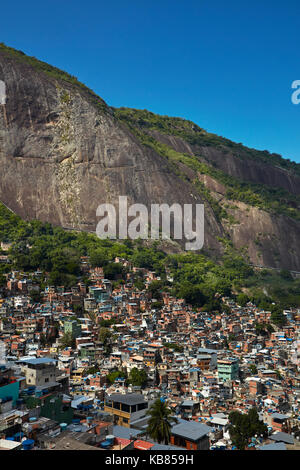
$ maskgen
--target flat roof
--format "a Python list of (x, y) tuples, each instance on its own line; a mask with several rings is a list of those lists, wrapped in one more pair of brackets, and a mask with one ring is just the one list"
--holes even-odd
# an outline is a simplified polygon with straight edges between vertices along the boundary
[(289, 444), (294, 444), (294, 437), (290, 434), (282, 432), (279, 432), (272, 434), (269, 438), (272, 440), (279, 442), (283, 442)]
[(273, 443), (269, 444), (259, 447), (258, 446), (258, 450), (272, 450), (270, 451), (277, 450), (287, 450), (285, 444), (282, 442), (276, 442), (278, 443)]
[(113, 435), (117, 437), (128, 439), (130, 439), (130, 436), (135, 437), (142, 433), (143, 431), (118, 425), (114, 425), (113, 428)]
[(52, 363), (56, 363), (57, 361), (56, 359), (50, 358), (32, 358), (30, 359), (23, 359), (25, 360), (20, 359), (20, 360), (16, 362), (26, 363), (34, 365)]
[(174, 450), (187, 451), (188, 449), (181, 447), (170, 445), (161, 444), (155, 443), (151, 449), (152, 450)]
[(288, 418), (288, 416), (280, 413), (274, 412), (276, 413), (274, 413), (270, 416), (274, 419), (284, 420)]
[(202, 423), (192, 421), (188, 421), (180, 420), (180, 423), (173, 426), (171, 430), (172, 434), (183, 437), (192, 441), (197, 441), (212, 431), (212, 428)]
[(122, 394), (118, 393), (120, 394), (113, 394), (106, 398), (106, 401), (110, 400), (116, 402), (125, 404), (130, 405), (140, 404), (143, 403), (147, 403), (142, 394), (133, 394), (135, 393), (129, 394)]
[(184, 400), (181, 404), (181, 406), (193, 406), (198, 404), (200, 404), (192, 400)]

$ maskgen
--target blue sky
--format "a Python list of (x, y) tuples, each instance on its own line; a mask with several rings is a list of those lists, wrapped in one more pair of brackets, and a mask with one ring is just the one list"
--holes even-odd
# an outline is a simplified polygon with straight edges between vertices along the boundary
[(286, 158), (300, 162), (300, 105), (291, 104), (292, 82), (300, 79), (300, 2), (295, 0), (209, 0), (117, 0), (53, 1), (15, 0), (1, 2), (0, 13), (1, 20), (0, 41), (65, 70), (74, 75), (97, 93), (110, 105), (145, 109), (162, 114), (187, 118), (209, 131), (249, 146), (282, 154)]

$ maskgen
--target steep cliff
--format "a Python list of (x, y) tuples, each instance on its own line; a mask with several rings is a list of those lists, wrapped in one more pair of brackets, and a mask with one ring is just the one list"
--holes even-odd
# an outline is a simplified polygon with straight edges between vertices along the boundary
[(299, 212), (300, 174), (298, 165), (266, 152), (258, 152), (207, 133), (188, 121), (157, 116), (144, 111), (113, 109), (75, 78), (57, 69), (0, 44), (0, 79), (6, 83), (7, 98), (6, 105), (0, 107), (0, 200), (12, 210), (27, 220), (35, 218), (69, 228), (94, 231), (97, 223), (96, 208), (100, 203), (109, 202), (117, 204), (119, 195), (127, 195), (130, 203), (138, 202), (148, 206), (152, 203), (205, 203), (205, 250), (217, 256), (222, 250), (221, 239), (231, 238), (237, 248), (247, 247), (250, 261), (256, 264), (300, 270), (300, 220)]

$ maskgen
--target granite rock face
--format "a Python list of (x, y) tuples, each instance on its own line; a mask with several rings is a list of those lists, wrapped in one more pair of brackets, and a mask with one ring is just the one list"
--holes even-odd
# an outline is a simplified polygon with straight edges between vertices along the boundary
[[(6, 83), (7, 93), (6, 107), (2, 107), (0, 163), (1, 175), (0, 200), (12, 210), (25, 219), (34, 218), (66, 227), (94, 231), (97, 223), (96, 210), (100, 203), (113, 203), (117, 208), (119, 195), (128, 196), (128, 204), (137, 203), (145, 204), (148, 208), (153, 203), (194, 203), (202, 201), (192, 187), (175, 175), (165, 159), (149, 148), (142, 146), (126, 127), (115, 119), (111, 110), (107, 107), (100, 111), (98, 107), (91, 103), (86, 93), (66, 82), (54, 79), (36, 70), (29, 65), (0, 52), (0, 79)], [(218, 250), (219, 244), (215, 238), (215, 234), (222, 235), (222, 226), (216, 221), (213, 211), (208, 208), (206, 215), (207, 232), (206, 243)]]
[[(141, 203), (149, 207), (154, 203), (174, 204), (205, 203), (205, 249), (217, 255), (223, 250), (218, 237), (230, 236), (236, 247), (249, 246), (249, 255), (252, 262), (272, 266), (279, 266), (300, 271), (300, 256), (299, 251), (300, 223), (285, 217), (277, 218), (262, 211), (257, 214), (253, 208), (249, 218), (246, 206), (239, 205), (236, 214), (242, 223), (237, 227), (227, 226), (216, 216), (212, 207), (195, 189), (194, 185), (176, 173), (169, 161), (148, 146), (143, 145), (127, 127), (115, 117), (113, 111), (99, 98), (98, 104), (85, 89), (38, 70), (27, 62), (10, 55), (0, 49), (0, 79), (6, 83), (7, 103), (0, 106), (0, 168), (1, 174), (0, 199), (6, 206), (25, 219), (38, 219), (68, 228), (95, 231), (98, 220), (96, 210), (100, 203), (111, 203), (118, 206), (118, 196), (128, 196), (128, 204)], [(242, 178), (245, 172), (257, 183), (265, 183), (275, 178), (278, 185), (295, 194), (300, 194), (300, 179), (280, 169), (273, 168), (274, 173), (270, 174), (270, 168), (244, 160), (241, 164), (228, 154), (226, 158), (216, 149), (202, 149), (208, 163), (212, 162), (228, 173)], [(275, 237), (263, 241), (263, 256), (259, 260), (253, 245), (256, 234), (255, 223), (263, 227), (263, 231), (270, 234), (274, 233)], [(176, 150), (195, 153), (195, 149), (181, 139), (165, 136), (157, 136), (158, 139), (168, 139), (167, 143)], [(222, 192), (211, 180), (204, 183), (211, 186), (217, 198)], [(273, 251), (278, 252), (277, 258), (271, 255)]]

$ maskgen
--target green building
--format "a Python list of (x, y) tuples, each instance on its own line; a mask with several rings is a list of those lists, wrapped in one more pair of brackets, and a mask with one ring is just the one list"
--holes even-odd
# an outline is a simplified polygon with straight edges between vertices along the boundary
[(81, 333), (81, 327), (80, 323), (77, 322), (77, 320), (65, 320), (64, 323), (64, 333), (67, 334), (69, 334), (68, 333), (72, 335), (72, 338), (75, 338), (80, 337)]
[(225, 359), (220, 359), (217, 361), (218, 379), (223, 382), (235, 380), (239, 378), (239, 363), (238, 359), (232, 358), (229, 358)]
[(94, 346), (94, 343), (84, 343), (86, 344), (82, 344), (80, 348), (80, 358), (89, 358), (93, 363), (95, 360), (95, 356), (96, 350)]
[(106, 289), (101, 288), (93, 286), (90, 286), (89, 288), (89, 292), (91, 296), (91, 297), (95, 299), (97, 303), (101, 303), (106, 301), (110, 298), (109, 294)]

